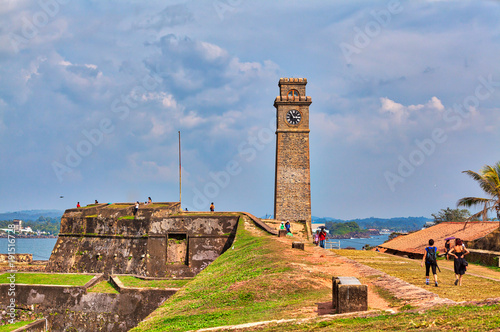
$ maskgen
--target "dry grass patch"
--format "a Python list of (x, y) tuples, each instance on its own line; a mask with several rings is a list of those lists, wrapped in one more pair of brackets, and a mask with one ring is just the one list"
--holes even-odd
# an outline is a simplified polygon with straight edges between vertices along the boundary
[[(438, 270), (438, 287), (434, 287), (431, 276), (431, 285), (425, 285), (425, 267), (420, 266), (421, 260), (408, 260), (404, 258), (370, 251), (334, 250), (338, 254), (347, 257), (379, 270), (393, 276), (401, 279), (409, 283), (423, 288), (435, 293), (441, 297), (450, 299), (457, 302), (464, 301), (482, 300), (500, 295), (500, 282), (498, 282), (465, 274), (463, 281), (463, 286), (454, 286), (455, 276), (453, 271), (442, 268), (440, 273)], [(386, 256), (382, 260), (380, 256)], [(437, 264), (441, 264), (441, 259)]]

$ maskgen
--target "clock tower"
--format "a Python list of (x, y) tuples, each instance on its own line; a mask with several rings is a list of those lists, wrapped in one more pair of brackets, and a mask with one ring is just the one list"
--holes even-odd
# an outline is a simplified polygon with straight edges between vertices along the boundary
[(274, 219), (280, 220), (301, 221), (308, 225), (308, 232), (311, 232), (311, 205), (310, 180), (309, 135), (309, 106), (312, 102), (310, 97), (306, 96), (307, 78), (281, 78), (279, 82), (280, 94), (275, 100), (274, 105), (277, 111), (276, 150), (275, 187)]

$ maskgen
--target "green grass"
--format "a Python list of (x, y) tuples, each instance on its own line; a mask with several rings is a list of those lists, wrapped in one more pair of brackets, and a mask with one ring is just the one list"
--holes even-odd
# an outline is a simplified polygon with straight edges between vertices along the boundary
[(287, 317), (307, 317), (307, 313), (302, 312), (303, 308), (317, 308), (317, 303), (331, 300), (331, 290), (328, 286), (331, 276), (326, 276), (324, 282), (317, 283), (308, 278), (306, 274), (296, 263), (303, 262), (305, 253), (295, 251), (297, 255), (283, 256), (285, 245), (268, 236), (253, 237), (244, 227), (243, 219), (240, 218), (234, 249), (228, 250), (198, 275), (132, 331), (181, 331), (266, 320), (279, 319)]
[(239, 216), (240, 214), (236, 212), (180, 212), (170, 215), (173, 217), (186, 216), (205, 217), (210, 217), (229, 216)]
[(4, 325), (0, 326), (0, 332), (8, 332), (13, 331), (19, 328), (27, 325), (35, 321), (18, 321), (11, 324)]
[(132, 203), (128, 204), (111, 204), (106, 207), (106, 208), (113, 209), (123, 209), (130, 208), (128, 207), (135, 205)]
[(102, 293), (119, 294), (119, 292), (109, 281), (103, 280), (87, 290), (87, 292)]
[[(401, 279), (411, 284), (421, 287), (439, 295), (441, 297), (450, 299), (456, 301), (466, 301), (481, 300), (496, 296), (495, 294), (500, 294), (500, 283), (466, 274), (464, 275), (462, 286), (458, 287), (454, 285), (455, 276), (453, 271), (444, 268), (445, 264), (444, 261), (437, 264), (441, 265), (441, 271), (437, 273), (438, 277), (439, 287), (434, 287), (433, 282), (429, 285), (425, 285), (425, 267), (421, 267), (421, 260), (410, 260), (397, 256), (393, 256), (372, 251), (352, 250), (334, 250), (335, 253), (347, 257), (393, 276)], [(431, 281), (433, 280), (431, 275)]]
[[(34, 273), (15, 273), (15, 284), (30, 284), (53, 285), (82, 286), (84, 285), (94, 277), (93, 275), (65, 274), (56, 274)], [(0, 275), (0, 283), (7, 284), (5, 283), (10, 283), (10, 280), (6, 278), (11, 276), (11, 273), (5, 273)]]
[(423, 314), (412, 312), (393, 315), (379, 315), (375, 317), (339, 319), (326, 320), (319, 318), (309, 322), (299, 324), (297, 323), (273, 324), (262, 327), (248, 328), (244, 329), (244, 331), (336, 331), (356, 332), (363, 331), (493, 331), (497, 331), (500, 325), (500, 305), (495, 305), (479, 307), (470, 305), (468, 306), (460, 306), (442, 307), (434, 310), (430, 310)]
[(135, 216), (123, 216), (121, 217), (120, 217), (116, 220), (131, 220), (135, 219)]
[(118, 276), (119, 280), (122, 282), (125, 287), (153, 288), (180, 288), (187, 284), (191, 280), (146, 280), (138, 278), (131, 276)]

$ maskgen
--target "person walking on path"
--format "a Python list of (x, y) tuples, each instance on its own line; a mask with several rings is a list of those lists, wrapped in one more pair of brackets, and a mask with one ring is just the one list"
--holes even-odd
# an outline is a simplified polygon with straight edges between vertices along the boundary
[(316, 233), (314, 235), (314, 239), (313, 243), (317, 246), (319, 243), (319, 230), (316, 230)]
[(451, 248), (450, 242), (449, 238), (447, 241), (446, 239), (445, 246), (446, 256), (446, 260), (449, 260), (449, 252)]
[(215, 206), (214, 208), (214, 203), (212, 202), (210, 206), (210, 211), (213, 212), (214, 212)]
[(429, 285), (429, 274), (431, 267), (434, 278), (435, 287), (438, 287), (438, 278), (436, 273), (437, 263), (437, 249), (434, 245), (434, 241), (435, 240), (431, 239), (428, 241), (429, 247), (425, 247), (425, 251), (421, 264), (421, 266), (423, 266), (425, 262), (426, 272), (426, 285)]
[(321, 248), (325, 248), (326, 232), (324, 228), (322, 228), (319, 234), (319, 245)]
[(465, 259), (464, 256), (468, 254), (469, 252), (465, 247), (461, 239), (457, 238), (455, 241), (455, 246), (450, 250), (449, 254), (454, 257), (454, 271), (456, 279), (454, 284), (461, 286), (462, 284), (462, 278), (466, 271), (466, 268), (468, 264)]

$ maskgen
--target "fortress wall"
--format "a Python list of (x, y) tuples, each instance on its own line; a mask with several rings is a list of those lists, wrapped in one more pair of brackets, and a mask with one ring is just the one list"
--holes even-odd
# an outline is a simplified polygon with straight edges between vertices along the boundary
[[(35, 314), (43, 314), (47, 319), (49, 330), (54, 331), (127, 331), (135, 326), (178, 290), (168, 289), (163, 290), (155, 289), (136, 290), (131, 289), (121, 294), (87, 293), (85, 287), (54, 286), (44, 285), (28, 285), (16, 284), (16, 291), (15, 304), (17, 310), (23, 310)], [(3, 283), (0, 287), (0, 305), (5, 308), (10, 302), (8, 291), (9, 285)]]
[(116, 274), (134, 274), (152, 277), (191, 277), (197, 274), (226, 250), (233, 242), (239, 217), (239, 214), (209, 213), (204, 214), (178, 212), (178, 203), (165, 203), (160, 206), (141, 206), (136, 216), (133, 216), (133, 204), (122, 204), (102, 205), (94, 207), (67, 210), (61, 220), (61, 232), (46, 268), (50, 272), (78, 272)]

